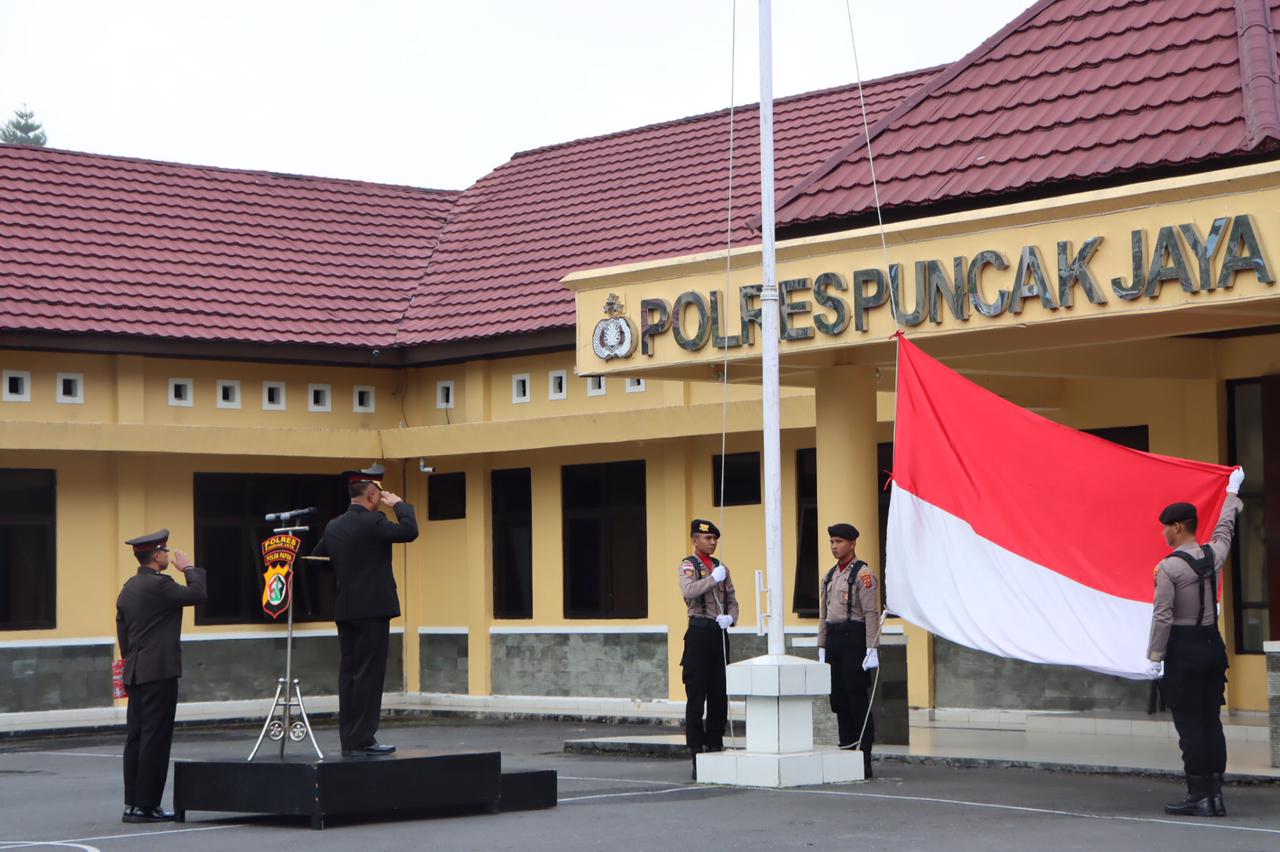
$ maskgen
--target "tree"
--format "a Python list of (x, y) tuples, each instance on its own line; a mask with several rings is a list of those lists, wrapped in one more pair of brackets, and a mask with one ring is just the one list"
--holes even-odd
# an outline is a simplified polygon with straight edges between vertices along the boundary
[(39, 122), (34, 121), (34, 111), (27, 109), (25, 103), (23, 107), (15, 110), (15, 117), (11, 119), (0, 128), (0, 142), (7, 144), (15, 144), (37, 146), (42, 147), (46, 145), (47, 137)]

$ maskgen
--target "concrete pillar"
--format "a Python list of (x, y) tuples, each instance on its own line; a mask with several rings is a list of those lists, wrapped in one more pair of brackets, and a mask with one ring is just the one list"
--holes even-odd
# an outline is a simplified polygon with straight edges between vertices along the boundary
[(818, 371), (815, 389), (816, 425), (817, 489), (819, 517), (819, 582), (830, 563), (829, 537), (825, 531), (830, 524), (846, 521), (855, 525), (861, 534), (856, 548), (858, 557), (868, 563), (877, 574), (881, 574), (878, 511), (876, 388), (875, 372), (872, 368), (850, 367), (831, 367)]
[(472, 695), (490, 695), (492, 683), (489, 628), (492, 622), (493, 600), (492, 561), (492, 512), (489, 456), (478, 456), (468, 461), (465, 469), (468, 485), (467, 491), (466, 622), (468, 629), (468, 692)]

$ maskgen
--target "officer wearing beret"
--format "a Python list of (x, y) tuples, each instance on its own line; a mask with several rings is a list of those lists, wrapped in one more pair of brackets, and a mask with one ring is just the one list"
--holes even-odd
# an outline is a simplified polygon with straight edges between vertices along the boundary
[(128, 693), (127, 734), (123, 757), (125, 809), (121, 820), (126, 823), (145, 823), (172, 820), (174, 814), (159, 807), (167, 776), (181, 670), (180, 638), (183, 608), (205, 603), (207, 599), (205, 574), (180, 551), (172, 551), (172, 563), (186, 576), (184, 587), (162, 572), (171, 564), (167, 529), (125, 541), (132, 548), (139, 564), (136, 574), (125, 583), (117, 599), (117, 637), (124, 664), (123, 681)]
[[(396, 747), (376, 741), (389, 647), (390, 620), (401, 615), (392, 565), (392, 543), (414, 541), (419, 533), (414, 508), (390, 491), (383, 490), (381, 480), (385, 470), (379, 463), (367, 469), (343, 473), (351, 503), (346, 513), (329, 521), (313, 555), (328, 556), (336, 576), (335, 616), (340, 646), (339, 683), (339, 732), (343, 756), (380, 755), (393, 753)], [(392, 522), (379, 510), (385, 506), (393, 511), (398, 521)]]
[(1148, 672), (1153, 678), (1161, 678), (1161, 689), (1179, 737), (1188, 794), (1183, 801), (1165, 805), (1166, 814), (1221, 817), (1226, 815), (1221, 788), (1226, 762), (1226, 744), (1219, 711), (1225, 700), (1227, 654), (1218, 628), (1217, 595), (1221, 568), (1228, 557), (1241, 502), (1237, 494), (1245, 473), (1238, 466), (1229, 476), (1225, 501), (1209, 543), (1200, 546), (1195, 538), (1198, 523), (1196, 507), (1189, 503), (1172, 503), (1159, 515), (1167, 544), (1175, 549), (1156, 565), (1154, 605), (1147, 656), (1151, 663)]
[[(684, 635), (684, 648), (681, 663), (687, 696), (685, 720), (687, 745), (693, 760), (693, 777), (696, 781), (696, 756), (700, 751), (722, 752), (728, 705), (725, 669), (728, 658), (728, 628), (738, 620), (739, 610), (734, 587), (727, 568), (714, 556), (720, 536), (720, 530), (708, 520), (696, 519), (691, 524), (692, 554), (682, 560), (679, 570), (679, 584), (688, 612), (688, 627)], [(705, 724), (703, 720), (704, 705), (706, 713)]]
[(831, 551), (837, 563), (826, 573), (819, 598), (819, 625), (817, 642), (820, 662), (828, 662), (831, 667), (831, 709), (837, 715), (839, 747), (845, 749), (860, 748), (863, 754), (865, 777), (872, 778), (871, 757), (875, 734), (874, 718), (869, 712), (868, 691), (871, 681), (868, 672), (878, 667), (879, 616), (878, 585), (875, 575), (866, 563), (856, 559), (855, 552), (859, 532), (851, 523), (837, 523), (828, 528)]

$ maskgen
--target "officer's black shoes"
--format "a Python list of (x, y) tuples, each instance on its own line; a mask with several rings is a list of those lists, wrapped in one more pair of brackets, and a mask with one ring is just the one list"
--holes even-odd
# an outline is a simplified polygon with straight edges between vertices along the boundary
[(692, 758), (692, 766), (691, 781), (697, 781), (697, 772), (696, 753)]
[(1212, 816), (1217, 817), (1224, 817), (1227, 815), (1223, 798), (1222, 789), (1222, 783), (1223, 777), (1222, 773), (1214, 773), (1210, 778), (1209, 782), (1210, 784), (1209, 797), (1212, 810)]
[(872, 755), (870, 751), (863, 751), (864, 769), (864, 777), (867, 781), (873, 778), (872, 763)]
[(147, 807), (131, 806), (126, 808), (122, 815), (122, 823), (152, 823), (174, 821), (174, 812), (166, 811), (158, 807)]
[(1166, 804), (1164, 809), (1166, 814), (1173, 815), (1205, 817), (1211, 817), (1215, 815), (1211, 797), (1211, 788), (1212, 776), (1187, 776), (1187, 783), (1188, 793), (1184, 800), (1180, 802)]
[(393, 745), (381, 744), (376, 741), (364, 747), (352, 749), (343, 749), (341, 753), (343, 757), (376, 756), (390, 755), (396, 751), (396, 747)]

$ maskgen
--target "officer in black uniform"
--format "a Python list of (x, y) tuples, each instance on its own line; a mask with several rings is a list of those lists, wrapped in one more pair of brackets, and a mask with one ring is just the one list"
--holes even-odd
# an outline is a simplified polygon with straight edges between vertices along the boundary
[[(696, 755), (702, 751), (713, 752), (722, 751), (728, 704), (725, 669), (728, 658), (728, 628), (738, 620), (739, 610), (734, 587), (726, 566), (713, 556), (720, 537), (720, 530), (708, 520), (696, 519), (691, 524), (691, 541), (695, 552), (682, 560), (678, 579), (689, 617), (681, 663), (687, 696), (685, 722), (687, 743), (693, 762), (693, 777), (696, 781)], [(706, 712), (705, 724), (703, 720), (704, 705)]]
[[(340, 645), (339, 686), (339, 730), (343, 756), (391, 754), (396, 747), (376, 741), (388, 654), (390, 620), (401, 615), (392, 565), (392, 543), (414, 541), (419, 533), (414, 508), (393, 493), (382, 489), (383, 465), (375, 464), (367, 469), (343, 473), (351, 502), (347, 512), (328, 523), (313, 555), (328, 556), (336, 575), (335, 617)], [(379, 509), (391, 508), (398, 522), (391, 522)]]
[(171, 561), (167, 546), (168, 529), (128, 540), (140, 565), (135, 575), (126, 582), (117, 599), (117, 637), (124, 664), (123, 681), (128, 692), (127, 735), (123, 758), (125, 809), (121, 820), (126, 823), (145, 823), (172, 820), (174, 814), (159, 807), (166, 782), (176, 709), (181, 663), (180, 637), (183, 607), (203, 604), (207, 599), (205, 574), (180, 551), (173, 551), (173, 565), (185, 573), (185, 588), (163, 573)]
[(1161, 679), (1161, 690), (1179, 736), (1188, 793), (1183, 801), (1165, 805), (1166, 814), (1217, 817), (1226, 816), (1221, 786), (1228, 754), (1219, 709), (1224, 705), (1228, 656), (1218, 627), (1217, 598), (1220, 572), (1228, 556), (1241, 503), (1237, 493), (1245, 475), (1238, 466), (1229, 476), (1224, 503), (1215, 529), (1206, 545), (1197, 544), (1197, 510), (1191, 503), (1172, 503), (1159, 515), (1167, 544), (1175, 549), (1156, 565), (1153, 612), (1148, 651), (1150, 676)]

